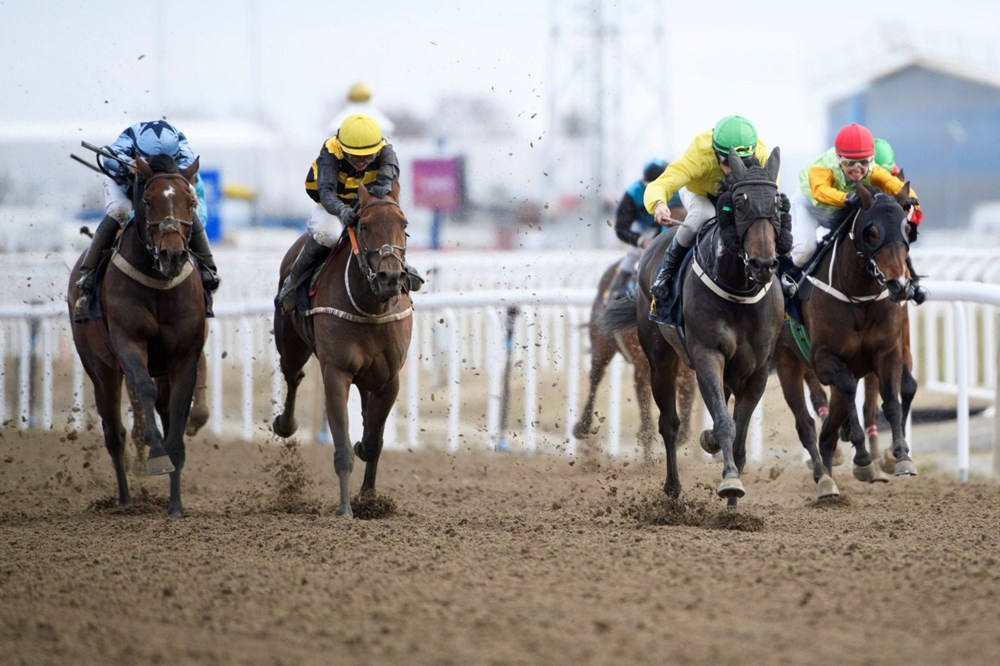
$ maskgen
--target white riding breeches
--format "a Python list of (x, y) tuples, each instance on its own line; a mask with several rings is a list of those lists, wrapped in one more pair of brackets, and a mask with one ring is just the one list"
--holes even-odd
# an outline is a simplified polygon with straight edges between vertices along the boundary
[(307, 230), (314, 240), (324, 246), (330, 248), (334, 248), (339, 239), (343, 229), (343, 225), (337, 216), (330, 214), (326, 210), (321, 204), (317, 204), (307, 220)]
[(707, 196), (694, 194), (686, 188), (681, 188), (679, 195), (682, 202), (687, 211), (687, 215), (683, 224), (679, 226), (675, 238), (678, 243), (685, 247), (693, 247), (698, 232), (704, 223), (716, 215), (715, 206)]
[(793, 242), (790, 254), (793, 263), (800, 268), (804, 266), (812, 256), (817, 246), (817, 230), (820, 224), (814, 215), (812, 205), (800, 191), (796, 191), (791, 198), (791, 209)]
[(123, 225), (128, 221), (132, 208), (132, 203), (120, 187), (116, 184), (114, 180), (108, 177), (104, 177), (103, 182), (105, 205), (105, 211), (107, 215), (118, 221), (119, 225)]

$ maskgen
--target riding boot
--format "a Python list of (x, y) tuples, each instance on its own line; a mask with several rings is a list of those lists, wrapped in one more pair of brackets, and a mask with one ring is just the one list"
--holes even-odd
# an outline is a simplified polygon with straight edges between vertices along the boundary
[(672, 289), (676, 273), (689, 249), (679, 242), (675, 235), (665, 254), (659, 270), (650, 288), (653, 299), (650, 315), (650, 319), (656, 322), (668, 324), (672, 323), (669, 319), (669, 309), (673, 302)]
[(220, 281), (205, 229), (200, 221), (196, 221), (193, 226), (188, 245), (191, 252), (198, 261), (203, 286), (210, 291), (214, 291), (218, 288)]
[(295, 309), (295, 288), (303, 274), (309, 269), (326, 256), (330, 249), (319, 243), (309, 236), (289, 270), (289, 274), (285, 279), (275, 299), (275, 303), (280, 306), (285, 314), (291, 314)]
[(618, 267), (617, 267), (611, 281), (603, 295), (605, 300), (610, 300), (625, 296), (628, 290), (629, 282), (633, 274)]
[(906, 263), (910, 274), (909, 297), (915, 304), (920, 305), (925, 301), (929, 293), (926, 289), (919, 284), (920, 278), (913, 267), (911, 257), (907, 254)]
[(118, 221), (107, 214), (99, 224), (95, 232), (91, 243), (80, 267), (81, 277), (77, 280), (76, 285), (84, 295), (89, 295), (93, 292), (96, 285), (96, 268), (103, 254), (111, 249), (120, 226)]
[(404, 263), (404, 268), (406, 273), (407, 283), (407, 292), (414, 292), (419, 291), (425, 281), (419, 273), (416, 268), (408, 264)]

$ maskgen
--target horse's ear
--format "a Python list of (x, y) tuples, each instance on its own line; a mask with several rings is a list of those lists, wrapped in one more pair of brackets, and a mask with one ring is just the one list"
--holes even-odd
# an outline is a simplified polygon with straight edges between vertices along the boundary
[(195, 177), (199, 169), (200, 161), (200, 156), (198, 156), (188, 167), (181, 171), (181, 175), (190, 182), (193, 183), (195, 182)]
[(776, 145), (768, 158), (765, 169), (771, 180), (776, 182), (777, 180), (780, 167), (780, 148)]
[(896, 200), (905, 210), (909, 204), (908, 200), (910, 197), (910, 182), (906, 181), (903, 186), (903, 187), (895, 196)]
[(135, 160), (136, 170), (143, 180), (147, 180), (152, 177), (153, 173), (152, 169), (146, 161), (140, 155), (136, 155)]
[(728, 159), (728, 163), (737, 181), (741, 180), (745, 177), (747, 169), (739, 155), (734, 152), (736, 151), (731, 151)]
[(874, 197), (865, 185), (859, 182), (856, 187), (858, 198), (861, 202), (863, 209), (867, 210), (874, 204)]
[(398, 179), (394, 179), (392, 182), (389, 197), (398, 203), (400, 194), (400, 187)]
[(363, 183), (359, 182), (358, 192), (359, 198), (359, 203), (363, 204), (372, 197)]

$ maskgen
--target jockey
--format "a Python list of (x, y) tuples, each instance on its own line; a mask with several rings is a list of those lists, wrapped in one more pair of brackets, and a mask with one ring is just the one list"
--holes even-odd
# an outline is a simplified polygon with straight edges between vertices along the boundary
[[(96, 284), (95, 269), (103, 253), (110, 250), (119, 229), (124, 227), (132, 215), (132, 173), (126, 165), (140, 155), (145, 161), (158, 154), (173, 157), (179, 169), (188, 168), (196, 159), (184, 134), (164, 119), (137, 123), (125, 129), (112, 145), (103, 147), (105, 151), (121, 157), (121, 161), (98, 156), (106, 175), (104, 182), (105, 216), (97, 227), (93, 239), (81, 265), (81, 276), (76, 285), (86, 296), (93, 292)], [(191, 253), (196, 257), (203, 284), (209, 290), (216, 290), (220, 282), (205, 230), (207, 214), (203, 184), (199, 174), (194, 186), (199, 206), (188, 243)]]
[[(846, 205), (850, 197), (856, 197), (857, 184), (872, 185), (890, 195), (895, 195), (902, 190), (905, 184), (880, 165), (874, 164), (875, 140), (868, 129), (854, 122), (840, 129), (835, 138), (835, 144), (799, 174), (799, 189), (792, 197), (792, 222), (793, 244), (790, 256), (795, 267), (786, 273), (789, 279), (783, 279), (783, 286), (788, 296), (794, 295), (796, 290), (794, 282), (803, 267), (812, 257), (817, 245), (816, 231), (819, 225), (827, 227), (835, 212)], [(908, 216), (911, 227), (910, 236), (912, 241), (916, 236), (916, 229), (923, 217), (915, 193), (912, 188)], [(919, 305), (926, 299), (927, 291), (919, 285), (919, 280), (908, 257), (911, 279), (911, 299)]]
[(687, 214), (666, 252), (659, 270), (650, 290), (654, 300), (655, 315), (649, 315), (654, 322), (669, 323), (666, 319), (674, 276), (684, 257), (694, 244), (698, 231), (706, 221), (716, 216), (714, 199), (721, 181), (731, 170), (728, 161), (733, 153), (745, 163), (749, 163), (755, 156), (759, 165), (764, 165), (768, 157), (766, 146), (758, 140), (757, 131), (750, 121), (740, 115), (730, 115), (719, 120), (715, 127), (696, 136), (681, 158), (670, 164), (660, 176), (645, 188), (644, 203), (646, 210), (653, 214), (656, 223), (674, 227), (678, 223), (671, 220), (668, 202), (678, 193)]
[[(613, 297), (625, 291), (635, 271), (642, 251), (663, 229), (645, 208), (643, 201), (644, 189), (664, 172), (667, 163), (659, 159), (654, 159), (645, 164), (642, 177), (628, 187), (617, 207), (615, 222), (615, 233), (620, 240), (630, 246), (628, 254), (622, 259), (608, 288), (604, 298)], [(668, 207), (671, 217), (676, 220), (683, 220), (685, 212), (679, 197), (676, 193), (668, 202)]]
[[(383, 137), (380, 127), (374, 118), (360, 113), (345, 118), (336, 134), (325, 141), (317, 158), (312, 164), (305, 181), (306, 192), (317, 204), (307, 222), (308, 237), (275, 299), (286, 314), (294, 311), (294, 289), (303, 274), (322, 259), (336, 246), (344, 228), (356, 225), (357, 219), (358, 187), (363, 182), (370, 194), (379, 197), (387, 196), (399, 174), (399, 164), (394, 149)], [(424, 281), (413, 268), (406, 265), (409, 291), (417, 291)]]

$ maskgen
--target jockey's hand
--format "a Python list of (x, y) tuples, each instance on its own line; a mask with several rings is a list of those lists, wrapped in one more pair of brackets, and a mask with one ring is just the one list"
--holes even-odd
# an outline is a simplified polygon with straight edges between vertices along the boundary
[(352, 227), (356, 225), (358, 219), (355, 210), (349, 207), (345, 207), (338, 216), (342, 224), (346, 227)]
[(909, 197), (905, 209), (907, 212), (907, 218), (910, 223), (914, 225), (918, 225), (921, 223), (923, 216), (918, 200), (914, 197)]
[(779, 213), (790, 213), (790, 201), (787, 195), (781, 192), (778, 193), (779, 201)]
[(653, 211), (655, 222), (663, 226), (670, 227), (677, 226), (679, 222), (671, 218), (669, 208), (665, 202), (658, 202)]
[(858, 195), (856, 191), (848, 194), (845, 202), (845, 207), (857, 206), (858, 202)]

